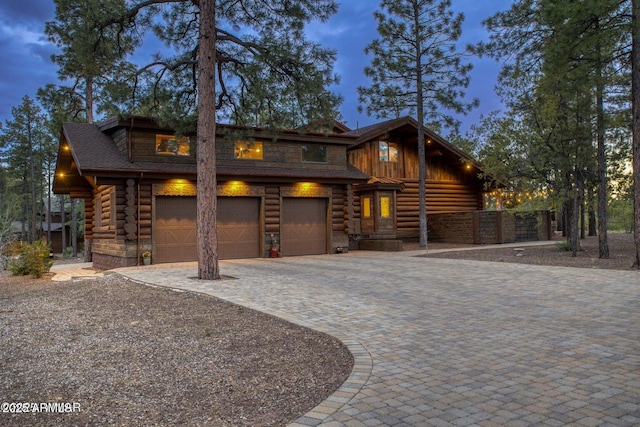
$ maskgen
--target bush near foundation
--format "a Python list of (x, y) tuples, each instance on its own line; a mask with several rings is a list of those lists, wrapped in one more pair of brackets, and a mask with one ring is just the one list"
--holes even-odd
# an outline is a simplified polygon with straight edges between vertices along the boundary
[(36, 278), (39, 278), (49, 271), (53, 263), (50, 258), (51, 247), (42, 239), (31, 244), (27, 243), (23, 244), (17, 259), (11, 259), (8, 264), (8, 270), (14, 275), (31, 275)]

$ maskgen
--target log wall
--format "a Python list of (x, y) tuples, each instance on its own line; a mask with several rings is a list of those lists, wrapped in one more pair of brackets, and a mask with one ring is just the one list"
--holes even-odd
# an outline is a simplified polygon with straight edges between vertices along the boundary
[[(431, 214), (447, 212), (466, 212), (479, 210), (483, 209), (482, 194), (462, 182), (427, 180), (426, 187), (426, 202), (427, 214)], [(418, 180), (403, 180), (405, 187), (403, 191), (397, 194), (397, 225), (398, 237), (404, 238), (419, 234), (419, 185)]]

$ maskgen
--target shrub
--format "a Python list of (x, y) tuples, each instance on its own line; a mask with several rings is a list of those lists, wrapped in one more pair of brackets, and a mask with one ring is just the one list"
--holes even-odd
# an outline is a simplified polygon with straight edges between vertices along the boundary
[(557, 242), (556, 245), (558, 251), (563, 252), (567, 252), (572, 250), (571, 245), (571, 243), (565, 240), (566, 241)]
[(30, 274), (34, 277), (39, 278), (49, 271), (53, 263), (50, 259), (50, 246), (42, 239), (31, 244), (25, 243), (23, 245), (18, 258), (10, 260), (8, 266), (9, 271), (14, 275), (26, 275)]
[(65, 247), (62, 252), (62, 256), (64, 259), (68, 259), (72, 257), (73, 253), (73, 248), (71, 247)]

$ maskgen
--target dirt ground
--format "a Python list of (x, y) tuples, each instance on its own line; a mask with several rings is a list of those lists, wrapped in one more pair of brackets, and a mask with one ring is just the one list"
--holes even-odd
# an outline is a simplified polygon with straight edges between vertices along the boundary
[(0, 410), (0, 426), (69, 426), (73, 425), (164, 426), (276, 426), (285, 425), (303, 415), (335, 391), (349, 375), (354, 361), (347, 349), (336, 339), (212, 297), (140, 285), (112, 274), (100, 279), (54, 282), (47, 278), (13, 277), (2, 271), (0, 280), (0, 395), (5, 403), (62, 403), (79, 406), (79, 411), (68, 413), (9, 413), (26, 408), (4, 405)]
[[(66, 403), (74, 411), (69, 413), (9, 413), (18, 407), (4, 404), (0, 411), (0, 426), (137, 425), (170, 426), (178, 425), (219, 426), (272, 426), (285, 425), (301, 416), (334, 392), (350, 374), (353, 361), (347, 349), (334, 338), (207, 296), (140, 285), (109, 273), (102, 278), (53, 283), (48, 275), (41, 279), (10, 276), (8, 272), (0, 272), (0, 395), (5, 403)], [(581, 241), (582, 249), (575, 258), (555, 245), (525, 248), (523, 257), (516, 257), (513, 248), (483, 249), (425, 255), (429, 257), (591, 268), (631, 269), (634, 257), (633, 235), (611, 233), (609, 237), (610, 260), (598, 260), (598, 242), (595, 236)], [(428, 248), (435, 249), (453, 246), (434, 243)]]
[[(565, 240), (560, 236), (556, 236), (554, 245), (525, 247), (522, 256), (517, 256), (513, 248), (481, 249), (460, 251), (426, 255), (426, 257), (433, 258), (463, 259), (485, 261), (503, 262), (570, 267), (626, 270), (632, 268), (634, 261), (634, 249), (633, 234), (623, 233), (608, 233), (608, 243), (610, 255), (610, 259), (599, 259), (598, 237), (587, 237), (580, 241), (581, 250), (577, 252), (577, 256), (573, 257), (571, 252), (560, 250), (558, 245)], [(446, 246), (445, 245), (434, 243), (428, 247), (435, 250)], [(467, 248), (471, 245), (465, 245)]]

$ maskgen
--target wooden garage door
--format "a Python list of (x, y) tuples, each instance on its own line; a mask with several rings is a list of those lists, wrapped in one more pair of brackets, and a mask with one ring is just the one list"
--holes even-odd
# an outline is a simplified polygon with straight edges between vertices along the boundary
[[(182, 197), (158, 196), (156, 201), (155, 248), (154, 263), (197, 261), (196, 210), (196, 197)], [(260, 233), (259, 220), (260, 198), (226, 197), (219, 197), (218, 202), (217, 222), (219, 259), (233, 259), (259, 257), (260, 253), (259, 239)]]
[(155, 243), (154, 263), (178, 262), (193, 261), (197, 260), (196, 235), (196, 197), (181, 197), (159, 196), (156, 199), (156, 217), (154, 233)]
[(283, 218), (281, 234), (281, 251), (283, 255), (302, 255), (327, 254), (327, 199), (323, 198), (285, 198), (283, 201)]
[(218, 225), (219, 259), (226, 259), (253, 258), (260, 256), (260, 198), (236, 197), (220, 197), (218, 200)]

